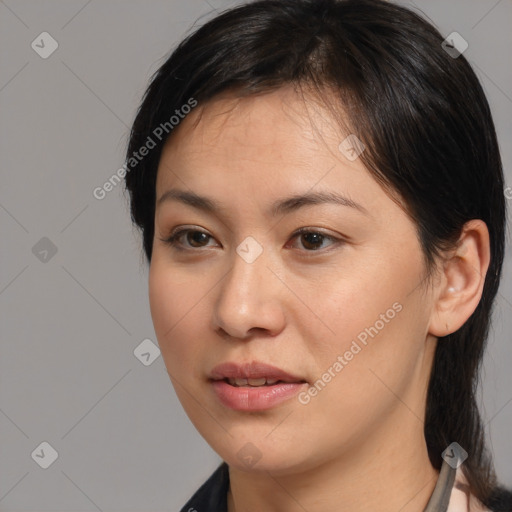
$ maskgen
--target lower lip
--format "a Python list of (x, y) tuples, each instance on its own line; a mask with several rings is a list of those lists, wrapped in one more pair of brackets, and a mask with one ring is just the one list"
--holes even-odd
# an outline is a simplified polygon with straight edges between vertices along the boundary
[(250, 412), (266, 410), (276, 406), (298, 394), (300, 390), (307, 386), (307, 383), (280, 383), (257, 387), (240, 386), (240, 387), (233, 386), (225, 381), (213, 381), (212, 384), (215, 392), (222, 404), (234, 410)]

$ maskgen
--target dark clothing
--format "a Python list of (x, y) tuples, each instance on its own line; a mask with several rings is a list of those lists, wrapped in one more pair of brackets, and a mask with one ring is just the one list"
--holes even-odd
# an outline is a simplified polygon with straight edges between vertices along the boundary
[(227, 495), (229, 488), (229, 467), (224, 461), (200, 488), (181, 510), (180, 512), (227, 512)]
[[(227, 512), (227, 495), (229, 488), (229, 467), (224, 461), (200, 488), (181, 510), (180, 512)], [(458, 512), (462, 491), (466, 486), (455, 478), (460, 474), (444, 460), (435, 488), (427, 506), (424, 512)], [(489, 505), (491, 509), (480, 508), (475, 509), (493, 512), (512, 512), (512, 492), (498, 486)], [(453, 494), (452, 490), (457, 490)]]

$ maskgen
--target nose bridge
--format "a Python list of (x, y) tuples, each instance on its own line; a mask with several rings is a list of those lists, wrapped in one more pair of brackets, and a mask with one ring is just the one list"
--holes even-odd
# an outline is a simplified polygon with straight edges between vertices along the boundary
[(245, 337), (250, 329), (257, 327), (270, 330), (278, 329), (282, 315), (276, 301), (277, 287), (279, 282), (268, 267), (270, 255), (254, 237), (247, 237), (237, 246), (232, 258), (232, 266), (222, 283), (215, 307), (215, 323), (230, 335), (241, 338)]
[(244, 303), (248, 300), (252, 300), (257, 299), (259, 292), (263, 292), (268, 285), (267, 281), (272, 274), (267, 267), (268, 261), (268, 251), (265, 251), (263, 245), (251, 236), (247, 236), (236, 248), (232, 260), (232, 270), (229, 274), (222, 293), (229, 299), (231, 298)]

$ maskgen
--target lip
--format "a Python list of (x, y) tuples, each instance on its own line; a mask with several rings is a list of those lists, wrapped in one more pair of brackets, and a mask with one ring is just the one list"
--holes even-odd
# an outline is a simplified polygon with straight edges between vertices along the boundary
[[(304, 379), (271, 365), (255, 361), (253, 362), (240, 364), (229, 362), (218, 365), (210, 372), (210, 380), (214, 392), (221, 403), (225, 406), (234, 410), (247, 412), (267, 410), (280, 404), (296, 395), (308, 384)], [(281, 381), (274, 384), (257, 387), (243, 386), (237, 387), (228, 383), (226, 379), (240, 378), (251, 379), (264, 378)]]
[(256, 361), (239, 364), (232, 362), (228, 362), (220, 364), (214, 367), (209, 377), (214, 380), (223, 380), (227, 378), (260, 378), (265, 377), (271, 379), (281, 380), (285, 382), (303, 382), (306, 380), (287, 372), (277, 367)]

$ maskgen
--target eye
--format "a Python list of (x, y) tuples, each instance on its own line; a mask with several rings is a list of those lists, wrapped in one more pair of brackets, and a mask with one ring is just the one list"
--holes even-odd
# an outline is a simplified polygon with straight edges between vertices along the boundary
[[(208, 233), (195, 229), (187, 228), (183, 228), (172, 233), (168, 238), (159, 239), (166, 244), (169, 245), (178, 250), (185, 250), (197, 248), (206, 247), (203, 243), (208, 241), (209, 238), (213, 238)], [(182, 238), (185, 238), (187, 245), (182, 242)]]
[(292, 235), (292, 239), (297, 239), (301, 240), (303, 247), (307, 249), (307, 252), (312, 252), (317, 251), (324, 248), (322, 246), (323, 242), (327, 240), (333, 242), (331, 245), (337, 244), (343, 242), (337, 238), (319, 231), (308, 228), (301, 228)]
[[(172, 233), (168, 238), (159, 238), (164, 243), (178, 250), (190, 250), (208, 247), (207, 242), (214, 237), (200, 230), (189, 228), (182, 228)], [(306, 252), (314, 252), (324, 248), (322, 246), (325, 241), (331, 241), (331, 245), (339, 244), (343, 241), (331, 235), (328, 235), (320, 231), (308, 228), (301, 228), (294, 232), (291, 238), (293, 240), (300, 237), (302, 247), (306, 249)], [(185, 239), (185, 244), (182, 239)]]

